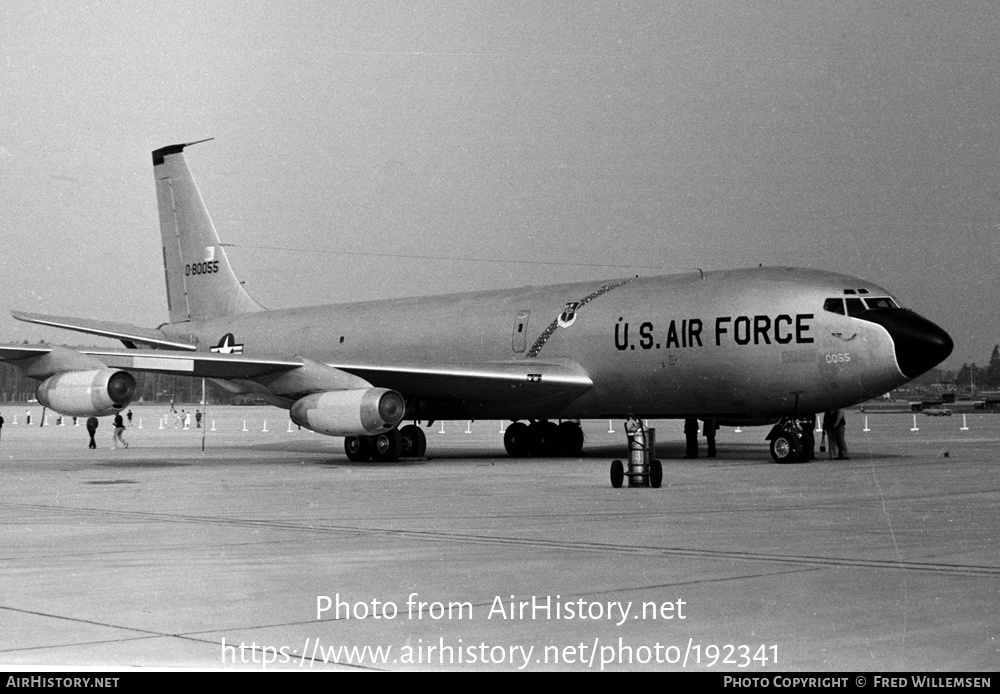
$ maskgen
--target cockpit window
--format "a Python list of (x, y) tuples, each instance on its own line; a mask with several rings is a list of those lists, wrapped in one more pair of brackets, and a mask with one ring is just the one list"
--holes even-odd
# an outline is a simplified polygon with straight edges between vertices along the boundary
[(893, 309), (898, 307), (892, 299), (885, 297), (873, 298), (875, 297), (868, 297), (865, 301), (869, 309)]
[(842, 315), (845, 314), (843, 299), (839, 298), (831, 298), (825, 300), (823, 307), (826, 311)]
[(845, 301), (847, 309), (847, 314), (850, 316), (857, 316), (867, 310), (863, 301), (859, 298), (846, 298)]
[[(868, 310), (879, 309), (898, 309), (899, 307), (894, 300), (888, 297), (867, 297), (863, 299), (855, 295), (844, 298), (829, 298), (825, 300), (823, 306), (824, 310), (832, 313), (856, 317)], [(851, 290), (845, 290), (846, 294)]]

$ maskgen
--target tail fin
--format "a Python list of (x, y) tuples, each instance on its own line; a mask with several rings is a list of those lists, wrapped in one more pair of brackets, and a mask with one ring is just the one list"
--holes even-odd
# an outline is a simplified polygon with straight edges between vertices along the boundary
[(234, 273), (183, 154), (184, 148), (199, 142), (166, 146), (152, 152), (166, 279), (170, 323), (209, 319), (229, 315), (264, 310), (244, 289)]

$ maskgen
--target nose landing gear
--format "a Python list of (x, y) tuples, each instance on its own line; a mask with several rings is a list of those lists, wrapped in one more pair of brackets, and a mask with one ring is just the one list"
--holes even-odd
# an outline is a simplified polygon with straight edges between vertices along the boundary
[(772, 429), (766, 438), (770, 443), (770, 454), (775, 463), (788, 464), (804, 462), (804, 458), (807, 454), (804, 444), (802, 428), (795, 418), (786, 417), (780, 420)]

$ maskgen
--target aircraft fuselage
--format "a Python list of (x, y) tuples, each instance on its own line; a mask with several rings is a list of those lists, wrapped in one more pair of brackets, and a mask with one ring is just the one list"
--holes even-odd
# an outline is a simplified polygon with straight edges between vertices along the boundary
[(384, 373), (380, 365), (399, 363), (460, 364), (553, 362), (572, 364), (594, 382), (587, 392), (541, 402), (455, 391), (444, 378), (437, 392), (422, 385), (419, 401), (408, 401), (408, 417), (424, 419), (459, 418), (604, 418), (634, 414), (647, 417), (773, 418), (846, 406), (882, 394), (909, 380), (897, 360), (898, 342), (880, 323), (824, 310), (824, 301), (860, 291), (867, 297), (891, 297), (887, 291), (864, 280), (823, 271), (792, 268), (751, 269), (590, 282), (247, 313), (212, 320), (160, 326), (167, 336), (197, 343), (205, 351), (231, 333), (245, 356), (289, 352), (358, 375), (376, 386), (394, 389), (408, 396), (407, 374)]

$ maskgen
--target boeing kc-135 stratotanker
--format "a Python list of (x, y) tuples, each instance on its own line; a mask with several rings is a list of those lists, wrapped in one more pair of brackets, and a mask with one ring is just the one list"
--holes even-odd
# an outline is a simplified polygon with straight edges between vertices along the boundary
[[(589, 418), (712, 418), (730, 423), (791, 422), (795, 416), (849, 406), (892, 390), (944, 361), (954, 343), (942, 328), (898, 304), (888, 291), (867, 281), (831, 272), (797, 268), (759, 268), (677, 274), (267, 311), (246, 292), (233, 271), (183, 154), (188, 143), (152, 151), (166, 279), (169, 321), (153, 329), (119, 323), (14, 312), (16, 319), (118, 339), (126, 348), (108, 349), (15, 345), (0, 347), (0, 356), (39, 381), (38, 401), (64, 415), (108, 415), (124, 409), (134, 397), (137, 384), (130, 372), (156, 372), (212, 379), (230, 392), (255, 395), (290, 411), (291, 421), (318, 433), (344, 437), (348, 459), (387, 461), (424, 454), (427, 440), (419, 424), (436, 420), (511, 419), (503, 441), (511, 456), (579, 454), (585, 440), (578, 420)], [(799, 458), (792, 424), (772, 430), (772, 455), (781, 462)]]

